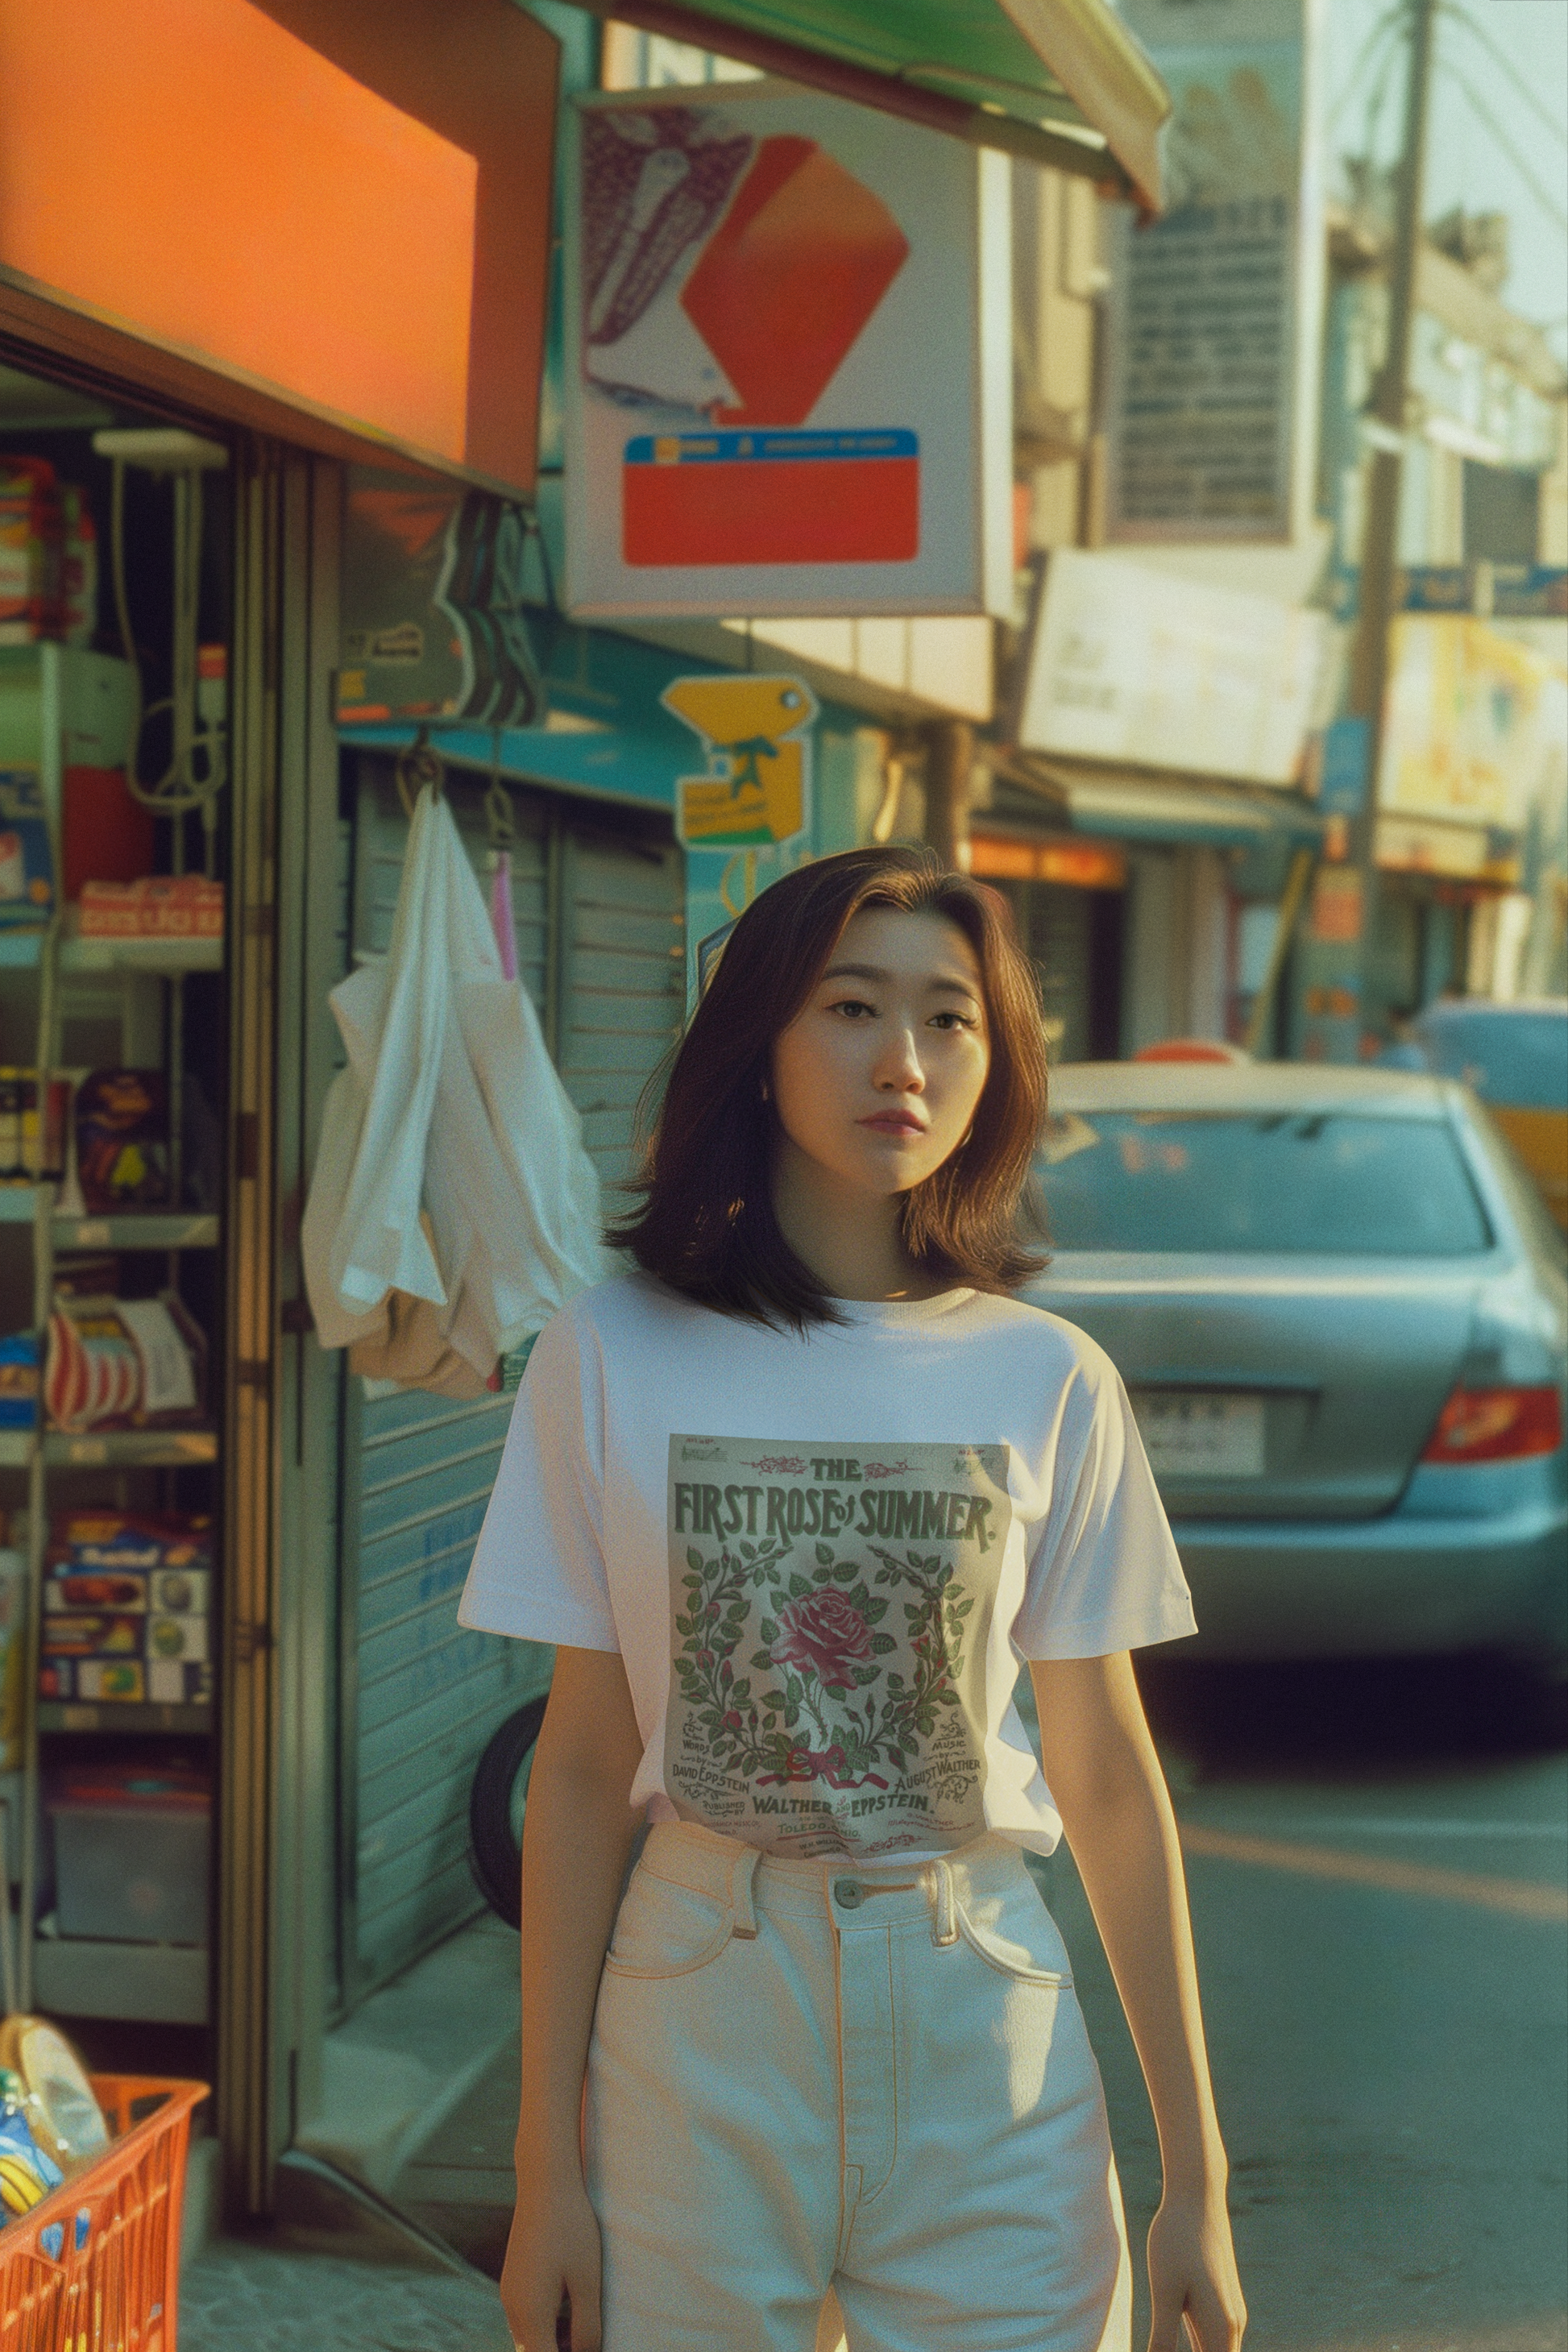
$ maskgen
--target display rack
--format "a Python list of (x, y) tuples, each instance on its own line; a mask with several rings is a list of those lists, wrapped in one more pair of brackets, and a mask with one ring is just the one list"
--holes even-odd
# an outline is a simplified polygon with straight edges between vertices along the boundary
[[(211, 1733), (214, 1710), (205, 1705), (83, 1704), (42, 1700), (38, 1694), (44, 1582), (52, 1508), (83, 1472), (169, 1470), (215, 1464), (219, 1451), (216, 1428), (184, 1427), (74, 1433), (45, 1427), (42, 1393), (36, 1429), (0, 1431), (0, 1466), (26, 1473), (28, 1536), (26, 1620), (22, 1642), (23, 1717), (17, 1978), (22, 2008), (37, 2001), (62, 2013), (197, 2024), (207, 2017), (207, 1953), (204, 1947), (76, 1942), (49, 1933), (37, 1922), (43, 1737), (68, 1734), (198, 1736)], [(35, 1067), (39, 1105), (46, 1103), (49, 1076), (60, 1065), (60, 1034), (75, 982), (138, 974), (163, 982), (170, 1113), (170, 1190), (178, 1200), (184, 981), (191, 972), (222, 971), (221, 940), (96, 940), (75, 936), (67, 911), (58, 909), (46, 929), (0, 933), (0, 969), (37, 969), (38, 992)], [(218, 1215), (174, 1210), (100, 1215), (61, 1213), (56, 1181), (0, 1185), (0, 1223), (31, 1226), (33, 1322), (42, 1348), (54, 1300), (57, 1257), (63, 1252), (147, 1253), (166, 1258), (173, 1286), (182, 1254), (218, 1250), (222, 1236)]]

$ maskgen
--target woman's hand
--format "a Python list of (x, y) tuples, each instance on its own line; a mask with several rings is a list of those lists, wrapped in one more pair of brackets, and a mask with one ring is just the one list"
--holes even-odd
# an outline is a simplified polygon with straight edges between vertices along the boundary
[(570, 2352), (600, 2352), (601, 2243), (597, 2220), (580, 2179), (574, 2186), (553, 2183), (533, 2186), (521, 2177), (500, 2282), (500, 2294), (505, 2318), (521, 2352), (557, 2352), (557, 2318), (564, 2296), (569, 2298), (571, 2313)]
[(1148, 2233), (1148, 2261), (1152, 2304), (1149, 2352), (1187, 2352), (1182, 2324), (1184, 2315), (1196, 2352), (1237, 2352), (1247, 2318), (1235, 2259), (1228, 2215), (1222, 2192), (1205, 2198), (1185, 2199), (1166, 2195)]

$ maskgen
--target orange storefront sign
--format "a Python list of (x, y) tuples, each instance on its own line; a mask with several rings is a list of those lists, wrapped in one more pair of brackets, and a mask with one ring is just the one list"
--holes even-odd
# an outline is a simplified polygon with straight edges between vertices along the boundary
[(154, 344), (406, 448), (526, 488), (531, 484), (557, 49), (550, 36), (505, 0), (483, 0), (464, 13), (464, 41), (443, 37), (437, 13), (405, 0), (362, 11), (343, 0), (0, 0), (0, 269), (7, 278)]
[(1125, 853), (1112, 845), (1089, 841), (1037, 841), (977, 835), (971, 843), (971, 872), (981, 878), (1029, 880), (1089, 889), (1121, 889), (1126, 882)]

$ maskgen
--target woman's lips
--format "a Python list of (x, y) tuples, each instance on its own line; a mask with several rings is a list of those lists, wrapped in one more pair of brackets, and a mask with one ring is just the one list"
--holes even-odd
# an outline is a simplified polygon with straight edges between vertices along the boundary
[(861, 1120), (859, 1124), (877, 1132), (903, 1137), (921, 1137), (926, 1132), (925, 1125), (911, 1114), (889, 1112), (876, 1115)]

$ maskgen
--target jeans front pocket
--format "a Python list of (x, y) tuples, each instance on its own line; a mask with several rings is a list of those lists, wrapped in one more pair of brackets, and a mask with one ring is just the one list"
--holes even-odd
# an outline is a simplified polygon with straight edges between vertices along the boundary
[(727, 1903), (658, 1875), (639, 1863), (623, 1898), (604, 1965), (609, 1975), (646, 1979), (688, 1975), (711, 1963), (727, 1946), (733, 1931), (733, 1916)]
[(971, 1895), (956, 1904), (956, 1924), (964, 1941), (991, 1968), (1016, 1982), (1058, 1991), (1072, 1986), (1070, 1965), (1060, 1932), (1026, 1876), (1000, 1895)]

